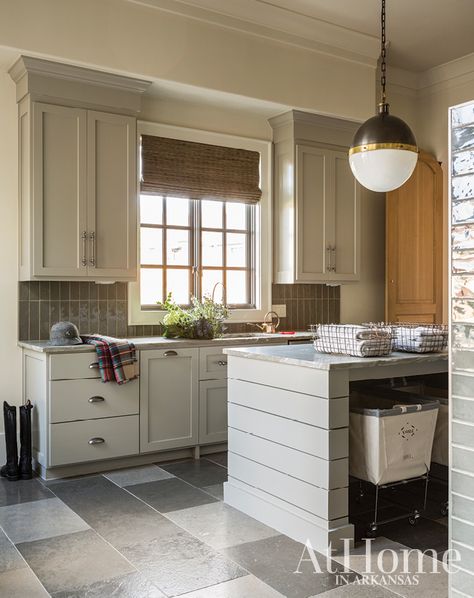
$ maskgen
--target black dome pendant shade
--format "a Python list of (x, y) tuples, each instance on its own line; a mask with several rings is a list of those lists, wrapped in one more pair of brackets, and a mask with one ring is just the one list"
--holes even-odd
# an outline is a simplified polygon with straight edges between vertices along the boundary
[(386, 101), (386, 54), (385, 31), (385, 6), (386, 0), (382, 0), (381, 21), (381, 83), (382, 97), (378, 109), (378, 114), (370, 118), (360, 126), (355, 135), (349, 151), (349, 161), (351, 169), (355, 177), (362, 185), (371, 190), (379, 192), (390, 191), (399, 187), (410, 177), (416, 165), (418, 154), (418, 149), (415, 137), (409, 126), (401, 119), (389, 113), (389, 105)]

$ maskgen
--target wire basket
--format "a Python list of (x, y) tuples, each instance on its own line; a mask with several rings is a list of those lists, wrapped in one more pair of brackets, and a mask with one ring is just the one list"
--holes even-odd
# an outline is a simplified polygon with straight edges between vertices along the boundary
[[(413, 323), (396, 322), (398, 323), (378, 323), (377, 326), (383, 326), (388, 327), (392, 330), (393, 342), (393, 351), (409, 352), (414, 353), (432, 353), (446, 351), (448, 344), (448, 326), (441, 324)], [(374, 325), (369, 322), (369, 326)]]
[(318, 325), (311, 325), (310, 329), (313, 334), (313, 345), (316, 351), (323, 353), (349, 355), (359, 357), (376, 357), (389, 355), (392, 349), (392, 332), (390, 327), (375, 325), (343, 325), (322, 324)]

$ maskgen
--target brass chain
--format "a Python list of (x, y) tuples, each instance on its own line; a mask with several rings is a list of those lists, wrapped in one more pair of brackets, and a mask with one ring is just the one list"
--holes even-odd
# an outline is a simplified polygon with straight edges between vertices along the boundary
[(381, 80), (382, 102), (384, 105), (386, 102), (386, 30), (386, 0), (382, 0), (381, 17)]

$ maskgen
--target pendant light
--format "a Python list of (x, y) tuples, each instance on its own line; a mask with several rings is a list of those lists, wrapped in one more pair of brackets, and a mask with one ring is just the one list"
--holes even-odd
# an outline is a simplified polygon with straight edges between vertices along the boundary
[(401, 186), (409, 179), (415, 168), (418, 157), (418, 150), (414, 135), (408, 125), (400, 118), (393, 116), (389, 113), (389, 105), (386, 101), (386, 39), (385, 35), (386, 15), (386, 1), (382, 0), (381, 23), (381, 101), (378, 107), (378, 114), (362, 124), (356, 133), (349, 151), (349, 161), (351, 169), (355, 177), (364, 187), (377, 192), (385, 192), (393, 190)]

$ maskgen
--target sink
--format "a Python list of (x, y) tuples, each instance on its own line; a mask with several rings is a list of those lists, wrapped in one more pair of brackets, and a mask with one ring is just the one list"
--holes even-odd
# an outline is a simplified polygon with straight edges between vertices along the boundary
[(230, 333), (224, 334), (219, 338), (228, 339), (243, 339), (262, 338), (266, 338), (275, 337), (279, 335), (276, 333), (265, 333), (252, 332), (248, 333)]

